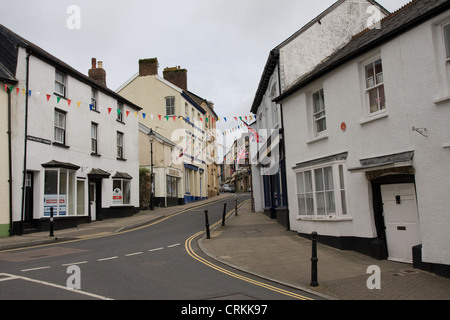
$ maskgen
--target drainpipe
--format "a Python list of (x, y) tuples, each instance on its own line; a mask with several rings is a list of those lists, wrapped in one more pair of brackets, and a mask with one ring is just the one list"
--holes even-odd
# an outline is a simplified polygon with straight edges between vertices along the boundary
[(7, 90), (8, 94), (8, 133), (7, 131), (8, 137), (8, 157), (9, 165), (8, 163), (9, 169), (9, 181), (8, 179), (9, 185), (9, 225), (10, 223), (9, 232), (10, 237), (14, 234), (13, 229), (13, 220), (12, 199), (12, 166), (11, 135), (11, 103), (12, 105), (11, 96), (11, 90)]
[[(287, 173), (286, 168), (286, 161), (285, 144), (284, 125), (284, 121), (282, 104), (280, 102), (281, 124), (281, 128), (282, 140), (281, 147), (283, 156), (283, 160), (282, 164), (285, 176), (286, 176)], [(287, 230), (290, 231), (290, 223), (288, 199), (288, 195), (287, 190), (282, 190), (285, 194), (286, 203), (287, 217)], [(280, 57), (278, 57), (278, 77), (279, 91), (280, 95), (282, 93), (281, 80), (281, 74)], [(286, 177), (284, 179), (286, 182)]]
[(25, 124), (24, 122), (25, 127), (24, 134), (24, 152), (23, 171), (22, 194), (21, 216), (20, 229), (19, 234), (23, 234), (23, 226), (24, 216), (25, 204), (24, 206), (25, 198), (25, 186), (27, 166), (27, 144), (28, 122), (28, 108), (29, 100), (28, 102), (29, 93), (28, 95), (29, 89), (29, 59), (32, 52), (31, 49), (27, 49), (26, 64), (26, 91), (25, 114)]

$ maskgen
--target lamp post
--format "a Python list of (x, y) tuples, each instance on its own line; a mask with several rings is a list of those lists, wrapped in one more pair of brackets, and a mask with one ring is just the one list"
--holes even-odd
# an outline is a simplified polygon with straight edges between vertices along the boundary
[(154, 186), (155, 188), (154, 181), (154, 173), (153, 166), (154, 168), (153, 159), (153, 145), (154, 137), (153, 132), (151, 129), (150, 132), (148, 136), (149, 138), (150, 143), (150, 147), (151, 167), (151, 191), (150, 198), (150, 210), (154, 210), (155, 209), (155, 205)]

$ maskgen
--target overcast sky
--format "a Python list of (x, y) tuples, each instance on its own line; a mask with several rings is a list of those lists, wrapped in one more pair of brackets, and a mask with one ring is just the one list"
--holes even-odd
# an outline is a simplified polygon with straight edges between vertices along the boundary
[[(160, 65), (159, 76), (165, 67), (180, 66), (188, 70), (188, 90), (215, 103), (215, 110), (219, 117), (249, 115), (252, 102), (270, 50), (279, 44), (333, 4), (336, 0), (204, 0), (130, 0), (126, 1), (108, 0), (1, 0), (0, 23), (64, 61), (86, 75), (91, 65), (91, 58), (96, 57), (98, 61), (103, 61), (107, 76), (107, 86), (114, 91), (138, 71), (138, 59), (157, 57)], [(69, 29), (66, 24), (71, 15), (67, 13), (67, 8), (72, 5), (80, 7), (80, 29)], [(379, 3), (392, 12), (410, 1), (404, 0), (380, 0)]]

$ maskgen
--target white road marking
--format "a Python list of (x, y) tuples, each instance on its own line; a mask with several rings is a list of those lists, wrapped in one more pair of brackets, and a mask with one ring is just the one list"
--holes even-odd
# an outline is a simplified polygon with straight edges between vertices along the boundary
[(47, 282), (19, 276), (3, 273), (1, 273), (0, 276), (7, 276), (9, 277), (1, 280), (15, 280), (17, 279), (32, 282), (39, 284), (57, 288), (60, 289), (76, 293), (92, 297), (97, 299), (106, 300), (113, 300), (111, 299), (106, 297), (91, 293), (80, 290), (70, 289), (70, 288), (55, 284)]
[(43, 266), (45, 267), (40, 267), (28, 269), (26, 269), (20, 270), (23, 272), (25, 272), (39, 270), (52, 268), (49, 266)]
[(138, 255), (144, 253), (142, 252), (137, 252), (133, 253), (126, 254), (124, 255), (128, 257), (131, 256)]
[(89, 262), (87, 261), (79, 261), (81, 262), (77, 262), (64, 264), (61, 266), (67, 266), (74, 265), (85, 264)]
[(150, 252), (162, 250), (165, 248), (161, 247), (159, 248), (158, 248), (147, 250)]
[(112, 256), (114, 257), (109, 257), (105, 258), (97, 259), (97, 261), (104, 261), (109, 260), (116, 259), (119, 257), (117, 256)]
[(181, 243), (176, 243), (178, 244), (175, 244), (167, 246), (167, 248), (170, 248), (175, 247), (181, 245)]

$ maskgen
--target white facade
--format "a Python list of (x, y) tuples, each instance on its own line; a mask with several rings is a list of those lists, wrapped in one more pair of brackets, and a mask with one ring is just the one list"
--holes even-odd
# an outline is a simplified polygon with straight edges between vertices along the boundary
[[(252, 149), (252, 171), (254, 190), (261, 189), (259, 193), (254, 193), (255, 211), (270, 212), (270, 216), (289, 228), (286, 183), (286, 170), (285, 164), (283, 124), (281, 106), (273, 100), (281, 94), (290, 88), (305, 75), (339, 48), (349, 42), (354, 34), (366, 28), (374, 11), (376, 15), (371, 18), (382, 19), (388, 12), (374, 1), (349, 1), (341, 0), (336, 2), (330, 7), (270, 52), (251, 110), (256, 116), (257, 121), (253, 126), (261, 138)], [(266, 156), (270, 150), (270, 156)]]
[[(16, 87), (31, 90), (29, 95), (18, 94), (13, 97), (12, 135), (13, 143), (13, 191), (13, 220), (16, 225), (25, 222), (33, 222), (34, 227), (40, 221), (45, 221), (50, 216), (50, 206), (54, 211), (54, 216), (60, 218), (60, 227), (68, 221), (102, 219), (119, 214), (133, 214), (134, 208), (139, 208), (139, 170), (137, 138), (138, 134), (138, 115), (139, 107), (126, 103), (126, 100), (58, 61), (46, 63), (40, 55), (32, 53), (28, 58), (25, 48), (19, 48), (16, 76), (19, 82)], [(96, 107), (90, 107), (93, 87), (95, 89)], [(63, 85), (58, 87), (56, 82), (62, 80), (57, 76), (57, 71), (63, 75)], [(118, 108), (121, 108), (122, 120), (117, 121)], [(24, 183), (25, 193), (20, 192)], [(22, 173), (25, 169), (26, 175), (24, 179)], [(25, 145), (25, 133), (28, 138)], [(27, 67), (29, 71), (27, 83)], [(60, 91), (60, 95), (54, 91)]]
[(366, 28), (374, 22), (386, 16), (387, 11), (374, 1), (362, 0), (347, 0), (343, 1), (338, 1), (310, 23), (280, 45), (280, 62), (282, 90), (284, 91), (293, 85), (298, 79), (311, 70), (323, 60), (329, 56), (346, 43), (356, 34)]
[[(369, 252), (380, 236), (385, 237), (388, 258), (408, 262), (413, 260), (412, 247), (422, 244), (422, 261), (426, 263), (450, 265), (450, 217), (448, 213), (450, 188), (450, 133), (449, 66), (447, 62), (445, 27), (450, 21), (450, 11), (447, 11), (368, 51), (300, 88), (282, 101), (283, 109), (287, 158), (287, 180), (291, 228), (301, 234), (309, 234), (316, 230), (322, 237), (342, 242), (355, 240), (367, 248), (361, 251)], [(316, 108), (324, 108), (326, 128), (319, 124)], [(389, 230), (391, 209), (397, 216), (392, 234)], [(378, 93), (377, 99), (369, 100), (372, 92)], [(376, 67), (375, 77), (371, 72), (371, 65)], [(404, 247), (402, 252), (396, 252), (396, 246)]]

